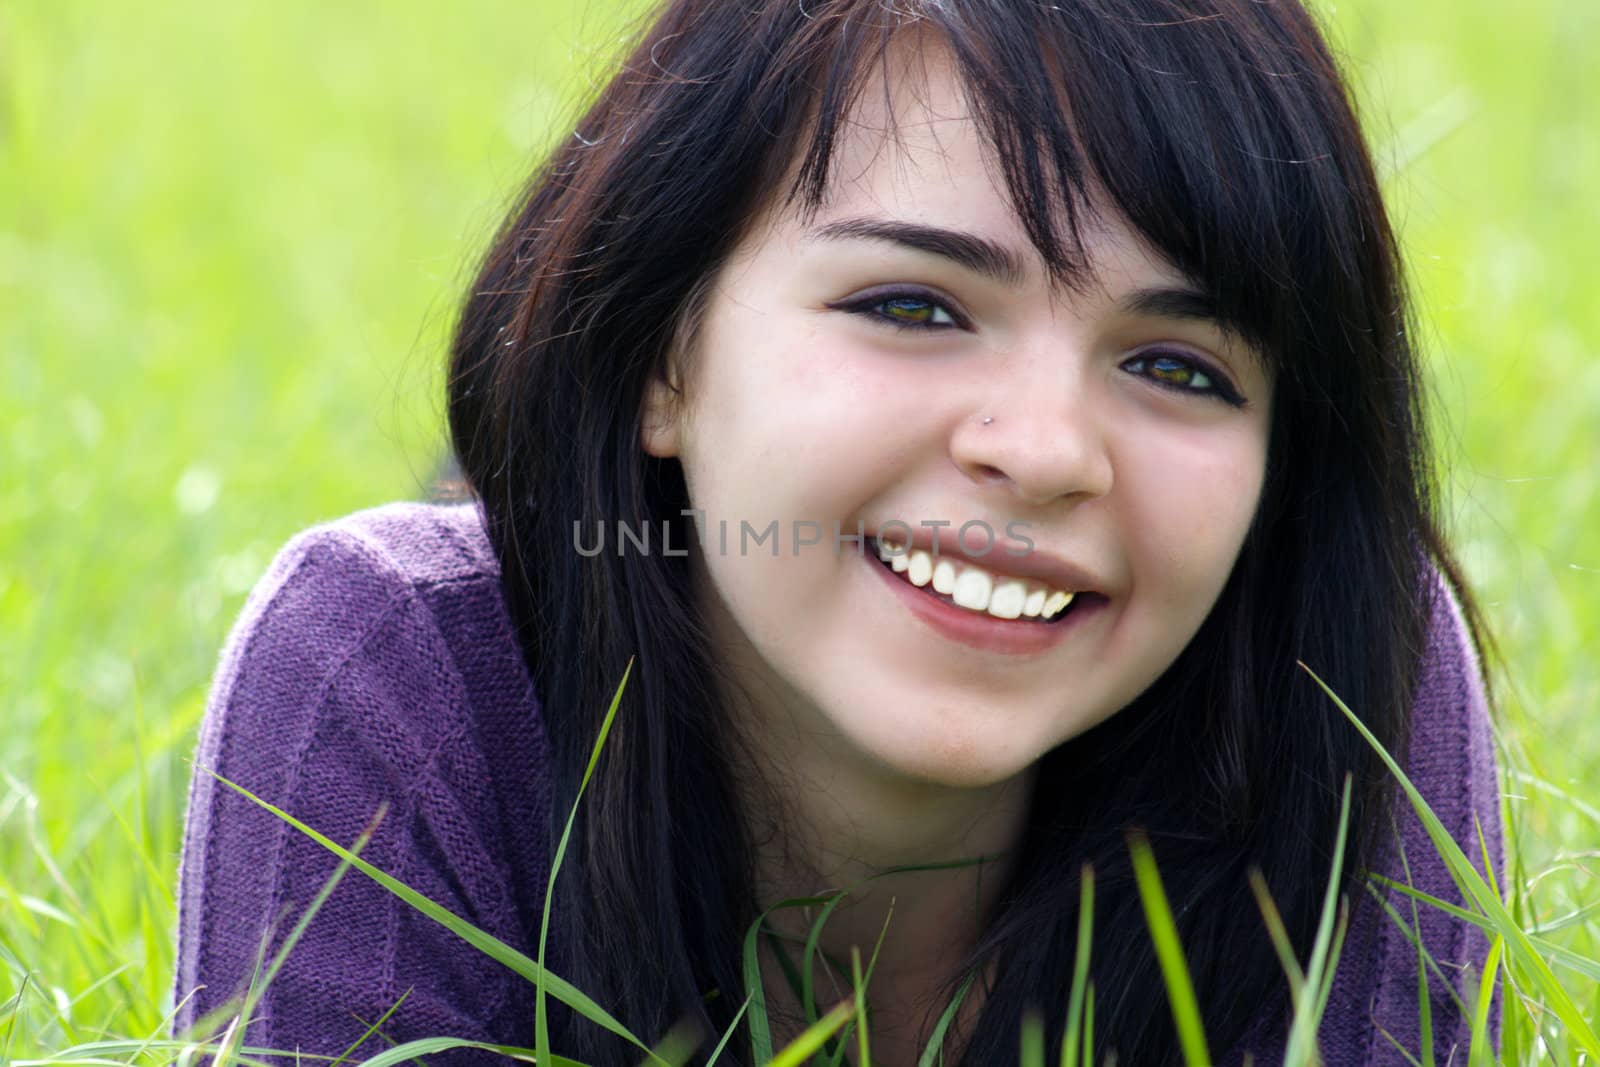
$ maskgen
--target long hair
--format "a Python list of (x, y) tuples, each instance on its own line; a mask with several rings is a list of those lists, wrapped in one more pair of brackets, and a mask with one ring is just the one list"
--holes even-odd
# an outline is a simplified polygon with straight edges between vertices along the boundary
[[(729, 780), (742, 757), (719, 704), (716, 661), (684, 558), (657, 553), (582, 555), (572, 549), (573, 523), (669, 527), (675, 545), (694, 543), (681, 468), (643, 453), (638, 432), (647, 381), (694, 331), (710, 279), (759, 211), (779, 201), (815, 210), (826, 192), (836, 134), (898, 31), (929, 29), (949, 48), (1018, 216), (1051, 275), (1070, 284), (1084, 269), (1079, 224), (1091, 188), (1215, 301), (1220, 317), (1268, 356), (1276, 377), (1266, 479), (1256, 518), (1220, 600), (1178, 660), (1129, 707), (1045, 756), (1015, 868), (967, 972), (999, 964), (962, 1062), (987, 1065), (1012, 1059), (1024, 1009), (1041, 1009), (1048, 1034), (1060, 1037), (1076, 936), (1079, 868), (1092, 864), (1098, 888), (1093, 948), (1097, 1038), (1129, 1064), (1175, 1063), (1176, 1040), (1129, 868), (1125, 831), (1143, 827), (1159, 860), (1212, 1041), (1225, 1048), (1285, 986), (1245, 875), (1259, 867), (1301, 956), (1308, 952), (1332, 855), (1342, 781), (1355, 777), (1347, 880), (1373, 855), (1388, 793), (1381, 765), (1295, 662), (1305, 661), (1333, 686), (1391, 751), (1404, 752), (1408, 710), (1440, 569), (1477, 619), (1436, 526), (1419, 375), (1398, 251), (1347, 89), (1314, 22), (1297, 3), (1248, 0), (1088, 0), (1061, 4), (858, 0), (671, 0), (643, 30), (620, 70), (539, 170), (490, 249), (462, 312), (452, 351), (447, 413), (461, 471), (483, 504), (510, 608), (553, 746), (553, 811), (565, 818), (615, 686), (637, 657), (616, 726), (582, 809), (556, 891), (553, 965), (647, 1041), (687, 1016), (712, 1034), (726, 1028), (743, 999), (738, 946), (753, 917), (753, 845)], [(593, 1064), (634, 1062), (626, 1046), (571, 1013), (552, 1014), (557, 1049)]]

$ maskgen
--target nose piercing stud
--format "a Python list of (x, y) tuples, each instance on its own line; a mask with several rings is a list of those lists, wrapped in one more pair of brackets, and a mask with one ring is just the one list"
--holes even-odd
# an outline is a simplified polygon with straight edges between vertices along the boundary
[(993, 421), (993, 417), (986, 417), (982, 420), (984, 425), (990, 425)]

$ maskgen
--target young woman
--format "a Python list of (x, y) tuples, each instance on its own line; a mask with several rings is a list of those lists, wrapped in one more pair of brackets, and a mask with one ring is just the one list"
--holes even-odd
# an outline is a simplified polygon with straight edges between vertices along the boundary
[[(745, 1000), (740, 951), (749, 924), (776, 901), (857, 886), (828, 920), (820, 947), (836, 961), (885, 937), (868, 993), (874, 1063), (915, 1064), (942, 1009), (974, 975), (944, 1042), (946, 1063), (1012, 1063), (1026, 1009), (1063, 1033), (1084, 866), (1095, 878), (1092, 957), (1096, 1054), (1139, 1065), (1176, 1062), (1177, 1040), (1130, 867), (1129, 830), (1152, 842), (1216, 1055), (1271, 1063), (1283, 1048), (1289, 990), (1249, 882), (1260, 871), (1302, 961), (1308, 957), (1335, 851), (1342, 785), (1354, 780), (1343, 879), (1350, 925), (1320, 1036), (1327, 1063), (1387, 1063), (1464, 1044), (1468, 977), (1486, 949), (1473, 927), (1423, 907), (1416, 931), (1432, 960), (1424, 1013), (1407, 897), (1367, 886), (1377, 872), (1459, 901), (1444, 868), (1373, 752), (1298, 664), (1324, 678), (1409, 769), (1458, 840), (1501, 848), (1494, 770), (1470, 607), (1435, 521), (1422, 403), (1396, 244), (1344, 85), (1309, 15), (1293, 2), (1124, 0), (1056, 4), (857, 0), (673, 0), (534, 180), (497, 240), (464, 307), (452, 355), (448, 418), (471, 503), (388, 506), (315, 529), (291, 542), (252, 597), (224, 654), (201, 740), (181, 878), (180, 1025), (235, 996), (333, 870), (334, 857), (212, 779), (211, 769), (346, 844), (386, 809), (363, 857), (531, 956), (554, 845), (625, 667), (633, 671), (555, 886), (549, 965), (648, 1041), (688, 1018), (712, 1044)], [(440, 1035), (532, 1046), (532, 987), (356, 874), (330, 896), (247, 1024), (249, 1045), (339, 1055), (379, 1021), (390, 1040)], [(811, 916), (778, 911), (762, 944), (765, 989), (780, 1043), (805, 1020), (779, 957)], [(637, 1048), (553, 1005), (554, 1050), (588, 1064), (637, 1063)], [(865, 878), (890, 868), (975, 858), (982, 863)], [(750, 1062), (743, 1036), (720, 1062)]]

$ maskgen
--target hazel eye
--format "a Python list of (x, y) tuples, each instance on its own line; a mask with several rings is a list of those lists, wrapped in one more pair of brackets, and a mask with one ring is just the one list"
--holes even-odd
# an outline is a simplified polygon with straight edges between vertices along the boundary
[(1211, 379), (1204, 371), (1174, 358), (1163, 356), (1148, 360), (1148, 373), (1153, 377), (1168, 384), (1201, 391), (1210, 390), (1213, 386)]
[(963, 326), (961, 322), (948, 306), (932, 295), (914, 290), (878, 290), (853, 300), (827, 305), (832, 307), (901, 329), (916, 330), (939, 330)]
[(1198, 360), (1169, 353), (1157, 352), (1138, 355), (1123, 364), (1124, 369), (1131, 373), (1145, 377), (1164, 388), (1179, 392), (1214, 397), (1237, 407), (1244, 405), (1244, 400), (1224, 377), (1211, 370)]
[(947, 310), (933, 302), (911, 297), (898, 297), (880, 302), (875, 309), (885, 317), (900, 323), (919, 326), (938, 325), (954, 325), (954, 320)]

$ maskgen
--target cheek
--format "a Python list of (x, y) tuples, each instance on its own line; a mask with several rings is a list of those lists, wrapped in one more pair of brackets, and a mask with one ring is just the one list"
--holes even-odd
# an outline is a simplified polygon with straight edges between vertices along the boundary
[(1202, 615), (1226, 582), (1256, 511), (1265, 471), (1265, 433), (1253, 424), (1222, 432), (1215, 427), (1192, 428), (1166, 436), (1159, 447), (1142, 448), (1120, 467), (1131, 484), (1126, 486), (1129, 511), (1125, 532), (1134, 556), (1135, 580), (1145, 585), (1156, 584), (1157, 598), (1200, 610)]
[[(691, 427), (680, 455), (692, 506), (702, 511), (704, 563), (717, 594), (749, 637), (773, 650), (796, 639), (808, 619), (827, 617), (836, 584), (826, 580), (854, 551), (849, 542), (833, 552), (831, 522), (839, 521), (842, 534), (854, 534), (854, 522), (876, 489), (873, 439), (883, 434), (877, 406), (887, 399), (887, 382), (870, 374), (861, 353), (797, 315), (774, 316), (732, 300), (705, 327), (690, 410)], [(796, 522), (807, 523), (804, 536), (821, 540), (794, 553)], [(780, 556), (772, 558), (772, 537), (757, 543), (775, 522)]]
[(893, 404), (903, 404), (906, 391), (856, 346), (790, 317), (781, 323), (762, 319), (723, 334), (707, 356), (690, 442), (681, 455), (695, 507), (721, 511), (732, 523), (744, 518), (759, 525), (778, 519), (787, 534), (793, 520), (841, 521), (850, 533), (849, 522), (875, 491), (894, 455), (893, 438), (906, 424), (903, 419), (884, 417)]

